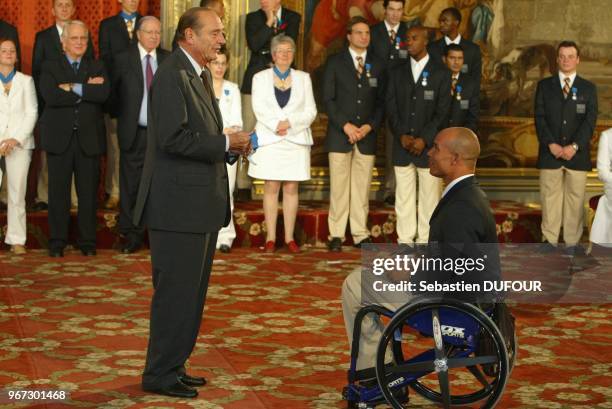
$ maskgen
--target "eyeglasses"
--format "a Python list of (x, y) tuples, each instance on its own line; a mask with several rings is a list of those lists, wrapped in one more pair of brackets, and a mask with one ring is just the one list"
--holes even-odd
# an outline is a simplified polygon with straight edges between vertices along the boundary
[(273, 52), (280, 54), (293, 54), (294, 52), (294, 50), (292, 49), (277, 49)]
[(210, 65), (222, 67), (227, 66), (227, 62), (220, 62), (214, 61), (209, 63), (212, 64)]
[(150, 35), (154, 35), (159, 36), (161, 35), (161, 31), (155, 30), (142, 30), (142, 29), (138, 31), (140, 31), (145, 34)]

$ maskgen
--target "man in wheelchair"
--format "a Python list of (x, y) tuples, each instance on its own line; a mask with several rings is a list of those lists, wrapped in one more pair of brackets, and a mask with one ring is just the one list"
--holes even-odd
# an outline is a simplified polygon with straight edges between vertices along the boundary
[[(495, 221), (487, 198), (476, 182), (474, 175), (480, 147), (476, 134), (466, 128), (447, 128), (437, 135), (428, 153), (430, 173), (443, 179), (446, 185), (440, 201), (430, 219), (429, 243), (423, 250), (400, 247), (391, 258), (405, 256), (408, 252), (412, 258), (452, 260), (486, 258), (486, 268), (466, 281), (468, 275), (438, 269), (408, 273), (392, 271), (386, 277), (391, 284), (415, 282), (415, 276), (426, 283), (420, 288), (427, 291), (405, 291), (382, 291), (373, 284), (372, 272), (367, 269), (354, 271), (345, 280), (342, 287), (342, 300), (344, 321), (352, 353), (347, 400), (362, 403), (362, 407), (370, 407), (382, 401), (380, 393), (369, 394), (375, 376), (385, 368), (398, 360), (398, 335), (405, 324), (417, 326), (425, 314), (424, 333), (434, 336), (437, 347), (431, 353), (432, 361), (438, 364), (475, 355), (476, 342), (457, 342), (456, 348), (451, 344), (463, 336), (463, 328), (441, 324), (442, 331), (431, 320), (453, 320), (447, 311), (458, 306), (471, 312), (473, 303), (489, 310), (491, 316), (495, 316), (496, 304), (483, 307), (483, 298), (492, 295), (477, 291), (466, 296), (460, 292), (431, 291), (434, 283), (444, 289), (461, 281), (462, 286), (476, 283), (484, 279), (499, 280), (499, 259)], [(499, 378), (500, 374), (490, 369), (495, 365), (469, 365), (470, 370), (483, 386), (480, 392), (469, 393), (467, 398), (451, 397), (447, 372), (436, 367), (440, 382), (440, 392), (424, 388), (424, 396), (447, 406), (480, 400), (494, 389), (484, 374)], [(406, 394), (407, 388), (396, 388), (409, 383), (405, 376), (388, 376), (381, 385), (381, 376), (387, 376), (378, 374), (378, 382), (387, 401), (394, 407), (407, 400)], [(468, 324), (488, 318), (483, 313), (473, 312), (476, 316), (468, 319)], [(386, 331), (381, 319), (381, 314), (393, 318)], [(506, 380), (497, 379), (495, 386), (503, 388)], [(397, 314), (408, 319), (394, 324)], [(427, 309), (433, 299), (438, 300), (434, 307)], [(424, 357), (418, 357), (418, 363), (422, 368)], [(396, 325), (393, 332), (389, 333), (390, 324)], [(477, 334), (482, 326), (476, 325), (474, 330)], [(498, 334), (497, 329), (490, 329), (492, 335)], [(360, 327), (355, 331), (356, 317)], [(365, 389), (358, 389), (357, 384), (363, 385)], [(405, 312), (418, 315), (408, 317)], [(410, 365), (409, 361), (404, 361), (407, 369)], [(509, 358), (505, 354), (506, 366)], [(457, 302), (458, 298), (466, 302)], [(502, 355), (506, 351), (497, 351)], [(486, 361), (481, 358), (479, 364)], [(400, 373), (400, 368), (394, 371)]]

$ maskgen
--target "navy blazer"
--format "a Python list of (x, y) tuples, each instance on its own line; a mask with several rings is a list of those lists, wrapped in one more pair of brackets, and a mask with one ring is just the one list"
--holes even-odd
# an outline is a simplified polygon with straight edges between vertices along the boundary
[(386, 68), (390, 69), (409, 60), (409, 56), (404, 44), (407, 30), (406, 26), (404, 22), (400, 22), (396, 39), (399, 39), (399, 44), (391, 44), (389, 34), (384, 21), (382, 21), (370, 27), (371, 33), (370, 43), (368, 49), (368, 54), (371, 54), (378, 59), (384, 62)]
[[(537, 163), (537, 169), (557, 169), (563, 166), (570, 169), (588, 171), (592, 169), (590, 153), (590, 144), (595, 128), (598, 113), (597, 90), (594, 84), (577, 75), (572, 85), (574, 92), (570, 92), (568, 98), (564, 98), (559, 75), (555, 75), (542, 80), (538, 83), (535, 100), (535, 122), (537, 135), (539, 143), (539, 151)], [(564, 146), (576, 143), (580, 149), (570, 161), (555, 158), (550, 152), (548, 144), (555, 143)]]
[[(477, 132), (480, 109), (480, 94), (477, 83), (472, 77), (461, 73), (458, 80), (455, 94), (451, 100), (448, 127), (465, 127)], [(456, 91), (458, 91), (460, 86), (460, 92)]]
[[(464, 64), (462, 68), (462, 73), (469, 75), (476, 81), (478, 90), (480, 90), (482, 67), (482, 59), (480, 47), (471, 41), (466, 39), (462, 38), (459, 45), (464, 49)], [(443, 63), (443, 58), (446, 47), (446, 44), (444, 36), (443, 37), (435, 41), (429, 43), (427, 47), (429, 54), (440, 63)]]

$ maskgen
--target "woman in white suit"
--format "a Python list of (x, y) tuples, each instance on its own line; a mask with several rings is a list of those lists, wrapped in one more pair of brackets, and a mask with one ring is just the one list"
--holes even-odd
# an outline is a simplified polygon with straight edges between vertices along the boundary
[[(209, 67), (212, 76), (215, 95), (219, 105), (223, 120), (224, 134), (242, 130), (242, 120), (241, 97), (240, 91), (238, 85), (224, 79), (228, 67), (229, 57), (228, 51), (224, 48), (218, 55), (216, 60), (209, 63)], [(235, 186), (237, 169), (237, 161), (233, 165), (227, 164), (231, 212), (232, 216), (229, 225), (221, 229), (219, 232), (216, 245), (221, 252), (228, 253), (236, 236), (235, 227), (233, 221), (233, 216), (234, 204), (233, 195)]]
[(253, 77), (252, 90), (252, 105), (256, 120), (256, 131), (259, 148), (252, 156), (248, 174), (252, 177), (265, 180), (263, 205), (267, 232), (265, 252), (275, 252), (276, 224), (278, 213), (278, 195), (282, 184), (283, 191), (283, 210), (285, 242), (290, 252), (296, 253), (301, 250), (293, 238), (298, 206), (298, 182), (310, 179), (310, 151), (313, 140), (310, 127), (317, 114), (310, 77), (308, 73), (291, 68), (296, 48), (292, 38), (281, 34), (271, 40), (271, 54), (274, 64), (272, 68), (259, 72)]
[(0, 90), (0, 161), (3, 162), (0, 172), (0, 181), (2, 177), (2, 172), (6, 172), (8, 188), (8, 195), (7, 211), (8, 226), (5, 242), (11, 246), (11, 251), (17, 254), (25, 254), (26, 230), (26, 220), (25, 199), (28, 170), (34, 145), (33, 131), (37, 117), (37, 100), (33, 78), (15, 70), (15, 65), (17, 61), (16, 47), (13, 41), (8, 39), (0, 39), (0, 82), (2, 86)]
[(598, 177), (604, 184), (604, 195), (600, 198), (591, 230), (590, 241), (596, 244), (607, 247), (612, 247), (612, 128), (601, 133), (599, 141), (597, 163)]

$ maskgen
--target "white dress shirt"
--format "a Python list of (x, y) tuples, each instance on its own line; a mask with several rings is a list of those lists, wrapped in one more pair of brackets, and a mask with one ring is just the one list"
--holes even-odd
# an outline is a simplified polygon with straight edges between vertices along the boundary
[(395, 33), (397, 37), (400, 25), (399, 23), (394, 26), (390, 26), (390, 25), (385, 19), (384, 22), (388, 35), (391, 30), (393, 30)]
[(358, 64), (357, 57), (359, 56), (363, 58), (363, 63), (365, 68), (365, 64), (367, 56), (367, 50), (366, 50), (361, 54), (359, 54), (354, 50), (350, 47), (349, 48), (349, 53), (350, 53), (356, 70), (358, 70), (359, 62)]
[(463, 180), (474, 176), (474, 174), (468, 174), (463, 176), (462, 176), (455, 179), (448, 184), (443, 191), (441, 197), (441, 199), (457, 184)]
[(453, 44), (460, 45), (461, 40), (462, 38), (460, 34), (456, 37), (456, 38), (452, 40), (447, 36), (444, 37), (446, 45), (449, 46), (447, 45)]
[(428, 54), (420, 60), (416, 61), (413, 57), (410, 58), (411, 68), (413, 76), (414, 82), (416, 83), (421, 75), (425, 67), (429, 61), (429, 54)]
[(570, 83), (570, 85), (569, 83), (570, 90), (572, 86), (576, 76), (577, 75), (576, 72), (573, 73), (569, 75), (567, 75), (559, 71), (559, 77), (561, 85), (561, 88), (562, 90), (565, 84), (565, 82), (564, 81), (566, 77), (569, 77), (570, 79)]
[(148, 95), (147, 83), (146, 74), (146, 56), (149, 55), (151, 56), (150, 60), (150, 64), (154, 75), (157, 70), (158, 66), (156, 50), (154, 49), (149, 53), (144, 49), (140, 43), (138, 43), (138, 47), (139, 51), (143, 74), (144, 87), (143, 98), (141, 103), (141, 107), (139, 115), (139, 125), (145, 127), (147, 126)]
[(63, 32), (63, 26), (60, 25), (56, 23), (56, 28), (60, 37), (60, 40)]

